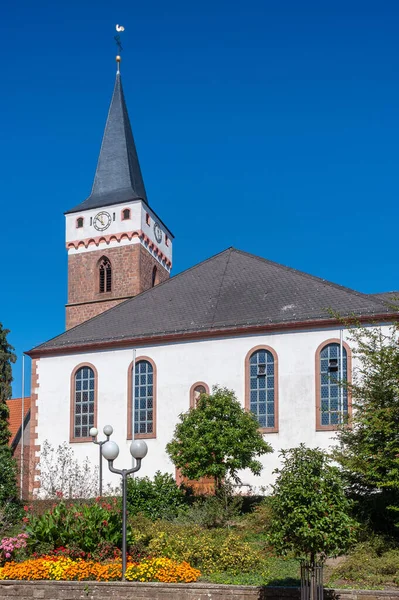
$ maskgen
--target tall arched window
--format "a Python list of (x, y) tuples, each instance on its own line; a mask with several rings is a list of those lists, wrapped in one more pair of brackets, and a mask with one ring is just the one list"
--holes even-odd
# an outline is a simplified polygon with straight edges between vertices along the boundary
[(152, 286), (153, 288), (156, 284), (157, 274), (157, 268), (158, 267), (154, 266), (152, 272)]
[(259, 423), (260, 428), (265, 432), (278, 432), (278, 373), (277, 356), (275, 352), (272, 348), (265, 346), (259, 346), (251, 350), (247, 355), (245, 363), (246, 379), (246, 385), (245, 402), (247, 410), (254, 413)]
[(206, 383), (202, 382), (196, 382), (191, 386), (190, 393), (190, 407), (194, 409), (197, 405), (198, 400), (202, 393), (203, 394), (209, 394), (209, 387)]
[(97, 373), (93, 365), (83, 364), (76, 367), (73, 372), (71, 378), (71, 433), (70, 435), (71, 441), (91, 441), (89, 434), (90, 428), (96, 425), (97, 380)]
[[(131, 439), (132, 429), (132, 420), (134, 422), (134, 436), (136, 439), (145, 438), (156, 438), (156, 367), (154, 362), (149, 357), (138, 357), (135, 363), (135, 373), (133, 378), (133, 364), (129, 366), (128, 391), (128, 438)], [(133, 400), (134, 398), (134, 411), (132, 419), (132, 409)]]
[(340, 340), (329, 340), (318, 347), (316, 355), (316, 428), (320, 430), (327, 429), (334, 429), (346, 420), (349, 413), (349, 405), (348, 390), (344, 383), (350, 381), (351, 373), (351, 356), (349, 346), (344, 342), (342, 346), (342, 355)]
[(112, 290), (112, 271), (111, 264), (108, 258), (104, 257), (100, 260), (99, 267), (99, 293), (109, 292), (113, 291)]

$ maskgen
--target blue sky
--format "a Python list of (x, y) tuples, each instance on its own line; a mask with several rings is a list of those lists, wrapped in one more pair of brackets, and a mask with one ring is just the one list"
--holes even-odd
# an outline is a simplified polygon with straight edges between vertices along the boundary
[[(86, 198), (90, 191), (115, 75), (114, 27), (117, 22), (125, 25), (122, 73), (125, 92), (150, 204), (175, 234), (174, 269), (175, 274), (231, 245), (367, 293), (399, 289), (397, 248), (399, 133), (399, 43), (397, 34), (398, 2), (338, 1), (331, 3), (311, 1), (228, 0), (119, 2), (92, 0), (61, 2), (21, 0), (3, 5), (0, 32), (2, 64), (2, 92), (0, 96), (0, 187), (3, 252), (0, 321), (12, 331), (9, 338), (19, 354), (64, 330), (67, 275), (63, 212)], [(14, 396), (21, 395), (20, 359), (14, 370)]]

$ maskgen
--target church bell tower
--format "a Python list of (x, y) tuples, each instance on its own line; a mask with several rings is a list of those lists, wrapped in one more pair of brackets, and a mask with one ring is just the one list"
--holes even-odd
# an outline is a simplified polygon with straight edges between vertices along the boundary
[(120, 57), (117, 57), (118, 69), (91, 194), (86, 200), (66, 212), (66, 246), (68, 254), (68, 302), (66, 306), (66, 328), (69, 329), (97, 315), (169, 278), (172, 265), (172, 249), (173, 235), (149, 205), (125, 101), (119, 67)]

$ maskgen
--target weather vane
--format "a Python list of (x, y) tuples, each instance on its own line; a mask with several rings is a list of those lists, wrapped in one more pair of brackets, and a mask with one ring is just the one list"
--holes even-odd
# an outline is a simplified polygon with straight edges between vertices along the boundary
[(123, 50), (120, 37), (120, 32), (123, 32), (125, 28), (121, 25), (117, 24), (116, 27), (117, 35), (113, 36), (116, 43), (118, 50), (118, 56), (117, 54), (116, 59), (118, 66), (117, 73), (121, 72), (120, 71), (121, 54)]

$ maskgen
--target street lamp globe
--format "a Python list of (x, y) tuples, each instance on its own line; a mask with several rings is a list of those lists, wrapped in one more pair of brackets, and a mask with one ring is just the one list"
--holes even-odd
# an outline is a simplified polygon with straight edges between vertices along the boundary
[(93, 427), (92, 427), (89, 432), (91, 437), (97, 437), (98, 433), (98, 432), (97, 428)]
[(111, 461), (115, 460), (118, 457), (119, 453), (119, 446), (113, 441), (106, 441), (101, 448), (102, 454), (106, 460)]
[(146, 442), (142, 440), (136, 440), (131, 443), (130, 450), (131, 455), (136, 459), (142, 459), (147, 455), (148, 449)]
[(103, 433), (107, 436), (111, 436), (113, 432), (113, 427), (110, 425), (105, 425), (103, 429)]

